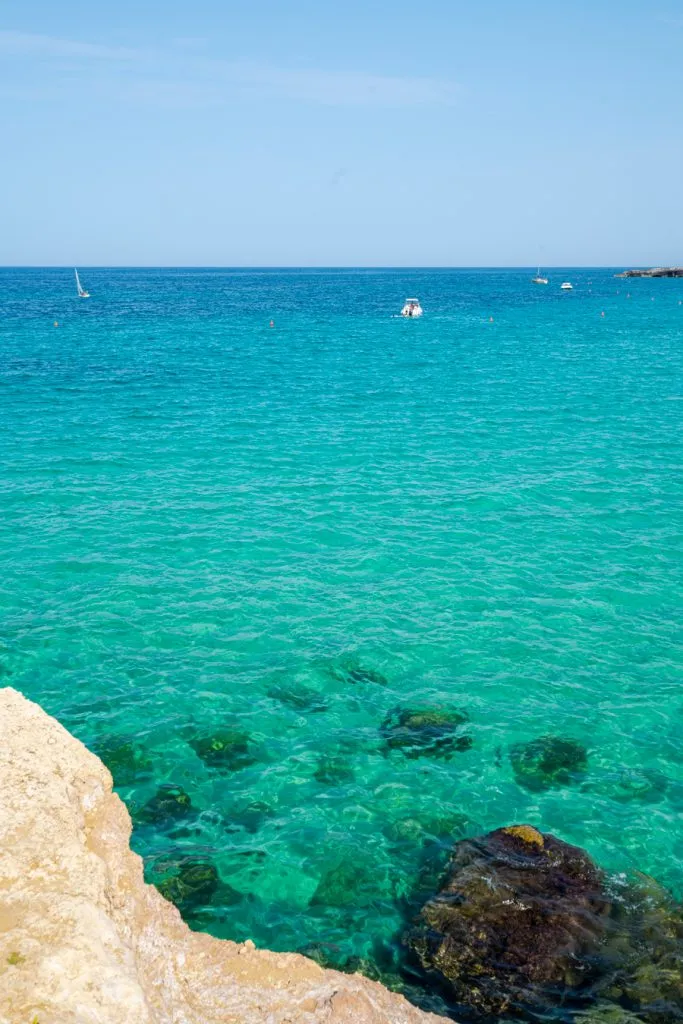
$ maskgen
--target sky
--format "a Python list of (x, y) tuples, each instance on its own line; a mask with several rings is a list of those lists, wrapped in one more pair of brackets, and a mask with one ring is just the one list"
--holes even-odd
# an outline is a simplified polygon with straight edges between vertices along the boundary
[(683, 3), (679, 0), (467, 0), (347, 0), (335, 4), (320, 0), (69, 0), (1, 0), (0, 10), (0, 265), (267, 266), (605, 266), (683, 264)]

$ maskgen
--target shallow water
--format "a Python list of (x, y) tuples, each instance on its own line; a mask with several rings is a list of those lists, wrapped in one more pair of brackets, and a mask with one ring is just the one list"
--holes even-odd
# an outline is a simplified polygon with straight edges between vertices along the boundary
[[(183, 908), (194, 927), (283, 950), (326, 942), (333, 957), (382, 958), (382, 947), (393, 949), (425, 860), (442, 862), (452, 839), (524, 820), (586, 849), (610, 872), (646, 871), (682, 896), (683, 828), (683, 607), (683, 281), (616, 281), (608, 271), (553, 271), (548, 288), (531, 286), (530, 273), (422, 271), (251, 272), (99, 269), (80, 274), (93, 298), (78, 302), (68, 270), (0, 270), (0, 674), (110, 759), (136, 823), (133, 845), (145, 857), (148, 880), (161, 881), (188, 857), (213, 863), (221, 878)], [(388, 748), (382, 725), (394, 708), (447, 706), (466, 710), (471, 744), (448, 758)], [(510, 747), (552, 733), (582, 741), (588, 749), (588, 770), (541, 790), (520, 784), (509, 758)], [(243, 765), (199, 758), (196, 741), (230, 727), (250, 733)], [(163, 782), (181, 786), (191, 800), (174, 818), (142, 810)], [(408, 293), (420, 296), (426, 316), (412, 323), (391, 317)], [(136, 760), (113, 752), (112, 736), (137, 746)], [(566, 275), (575, 292), (558, 291)], [(425, 828), (435, 845), (419, 845)]]

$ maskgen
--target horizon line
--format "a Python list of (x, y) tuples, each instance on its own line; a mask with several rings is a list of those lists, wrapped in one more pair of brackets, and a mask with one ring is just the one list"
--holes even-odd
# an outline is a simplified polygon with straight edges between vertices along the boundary
[[(90, 270), (224, 270), (290, 270), (294, 271), (335, 270), (450, 270), (454, 271), (467, 270), (533, 270), (538, 264), (407, 264), (403, 265), (379, 264), (151, 264), (101, 264), (78, 263), (78, 268)], [(650, 263), (598, 264), (544, 264), (542, 269), (550, 271), (570, 269), (581, 270), (603, 270), (619, 269), (624, 267), (637, 269), (676, 266), (668, 263), (654, 264)], [(0, 263), (0, 270), (73, 270), (74, 263), (47, 263), (11, 264)]]

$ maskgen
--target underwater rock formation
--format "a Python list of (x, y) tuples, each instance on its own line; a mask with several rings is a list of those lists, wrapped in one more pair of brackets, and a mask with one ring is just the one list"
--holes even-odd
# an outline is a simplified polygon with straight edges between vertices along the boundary
[(142, 778), (151, 776), (153, 765), (151, 759), (140, 745), (131, 740), (121, 736), (105, 736), (95, 744), (95, 753), (102, 759), (112, 775), (116, 786), (132, 786)]
[(314, 778), (321, 783), (331, 785), (338, 785), (354, 780), (354, 771), (350, 759), (346, 756), (335, 754), (325, 754), (319, 760), (318, 765), (314, 774)]
[[(400, 996), (363, 977), (325, 970), (298, 954), (277, 954), (190, 931), (174, 906), (143, 881), (142, 862), (129, 848), (131, 821), (123, 803), (112, 791), (112, 777), (100, 760), (33, 703), (7, 687), (0, 696), (0, 1021), (47, 1024), (82, 1024), (86, 1021), (120, 1024), (264, 1024), (438, 1024), (439, 1018), (421, 1012)], [(211, 872), (202, 877), (211, 886)]]
[(200, 759), (209, 767), (235, 771), (248, 767), (256, 763), (257, 759), (250, 747), (251, 741), (249, 733), (238, 728), (230, 727), (205, 736), (199, 736), (190, 740), (190, 745)]
[(181, 865), (177, 873), (155, 885), (164, 898), (173, 903), (183, 912), (187, 912), (197, 906), (209, 902), (219, 886), (220, 881), (217, 869), (211, 863), (190, 859)]
[(387, 687), (388, 681), (383, 674), (362, 663), (358, 658), (352, 655), (346, 655), (334, 662), (328, 664), (328, 671), (334, 678), (341, 682), (353, 684), (373, 684)]
[(598, 868), (585, 852), (528, 825), (517, 825), (457, 843), (439, 892), (425, 903), (405, 941), (423, 974), (423, 985), (445, 995), (451, 1005), (466, 1005), (483, 1015), (519, 1015), (543, 1021), (570, 1012), (579, 1013), (577, 1020), (608, 1024), (672, 1024), (683, 1020), (683, 909), (653, 880), (643, 875), (628, 883), (622, 875), (613, 880)]
[(575, 740), (551, 735), (546, 735), (523, 744), (517, 744), (511, 748), (510, 759), (515, 776), (519, 784), (532, 791), (538, 791), (561, 785), (567, 785), (580, 779), (587, 770), (588, 760), (586, 749)]
[(268, 693), (269, 697), (295, 710), (319, 713), (327, 710), (328, 705), (324, 696), (312, 687), (294, 682), (287, 682), (275, 684), (269, 688)]
[(193, 811), (191, 799), (182, 787), (171, 784), (164, 784), (159, 786), (156, 793), (142, 808), (136, 816), (139, 822), (151, 824), (162, 824), (166, 822), (174, 822), (185, 817)]
[(594, 961), (604, 935), (604, 920), (610, 908), (600, 871), (583, 851), (525, 825), (501, 829), (474, 840), (463, 840), (456, 845), (443, 888), (421, 910), (419, 927), (410, 935), (410, 944), (422, 966), (448, 988), (457, 1002), (465, 1003), (488, 1015), (558, 1002), (574, 989), (587, 985), (596, 974)]
[(416, 758), (424, 755), (449, 760), (455, 753), (468, 750), (472, 745), (472, 738), (464, 729), (470, 718), (464, 710), (451, 707), (396, 709), (389, 714), (380, 727), (387, 751), (398, 750), (408, 758)]

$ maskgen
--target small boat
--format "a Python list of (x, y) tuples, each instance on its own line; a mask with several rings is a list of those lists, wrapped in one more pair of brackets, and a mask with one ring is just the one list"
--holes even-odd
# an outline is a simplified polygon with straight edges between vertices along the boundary
[(90, 297), (90, 293), (83, 289), (79, 277), (77, 269), (74, 270), (78, 294), (78, 297), (84, 299)]
[(407, 298), (400, 314), (402, 317), (413, 318), (423, 315), (423, 310), (418, 299), (414, 298)]
[(560, 287), (563, 290), (571, 290), (573, 289), (573, 285), (569, 282), (563, 282)]
[(532, 279), (532, 283), (546, 285), (548, 284), (548, 278), (541, 276), (540, 265), (537, 270), (537, 275)]

